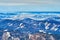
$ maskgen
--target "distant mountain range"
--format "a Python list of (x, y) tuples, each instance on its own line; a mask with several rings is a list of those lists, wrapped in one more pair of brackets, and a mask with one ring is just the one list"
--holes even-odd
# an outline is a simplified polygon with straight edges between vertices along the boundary
[(36, 33), (41, 32), (51, 34), (60, 34), (60, 21), (58, 21), (54, 20), (57, 19), (58, 20), (60, 17), (55, 17), (51, 18), (48, 18), (44, 20), (36, 20), (29, 18), (25, 18), (21, 20), (19, 19), (14, 20), (8, 19), (0, 19), (0, 31), (4, 32), (4, 30), (7, 30), (11, 32), (11, 31), (15, 32), (14, 31), (22, 33)]
[[(16, 12), (16, 13), (0, 13), (0, 35), (2, 37), (3, 34), (7, 31), (11, 33), (11, 36), (14, 36), (15, 35), (15, 36), (18, 35), (18, 34), (23, 35), (23, 34), (28, 36), (29, 34), (36, 34), (37, 33), (41, 34), (41, 33), (45, 35), (46, 34), (46, 37), (48, 38), (48, 37), (50, 38), (49, 35), (52, 35), (53, 37), (55, 37), (56, 40), (59, 40), (60, 38), (59, 37), (60, 37), (60, 14), (59, 14), (60, 12)], [(57, 13), (59, 13), (57, 14)], [(13, 34), (15, 34), (13, 35)], [(18, 34), (17, 34), (18, 33)], [(27, 34), (28, 34), (28, 35)]]

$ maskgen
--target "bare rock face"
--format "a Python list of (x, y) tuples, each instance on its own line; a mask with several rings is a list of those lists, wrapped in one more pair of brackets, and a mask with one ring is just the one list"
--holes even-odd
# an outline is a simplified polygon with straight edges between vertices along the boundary
[(2, 39), (3, 40), (8, 40), (8, 39), (10, 36), (10, 32), (5, 32), (4, 34), (3, 32)]
[[(21, 40), (21, 38), (24, 38), (22, 40), (56, 40), (56, 39), (53, 35), (49, 34), (39, 33), (31, 34), (25, 35), (25, 34), (21, 36), (19, 35), (21, 37), (16, 36), (12, 36), (11, 37), (10, 32), (5, 32), (4, 34), (3, 32), (2, 39), (3, 40)], [(29, 37), (26, 37), (27, 36)]]
[(32, 34), (28, 36), (30, 37), (29, 40), (55, 40), (55, 39), (52, 35), (40, 34)]

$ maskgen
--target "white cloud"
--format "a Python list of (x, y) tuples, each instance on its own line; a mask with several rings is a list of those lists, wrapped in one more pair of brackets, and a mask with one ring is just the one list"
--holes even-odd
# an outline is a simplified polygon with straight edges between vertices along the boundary
[[(19, 11), (17, 10), (22, 11), (60, 11), (60, 2), (59, 1), (51, 0), (0, 0), (0, 12), (8, 12), (8, 11), (10, 12), (15, 11)], [(17, 8), (17, 6), (18, 6), (18, 7)]]
[(57, 5), (55, 4), (59, 5), (60, 2), (59, 1), (51, 0), (0, 0), (0, 5), (22, 5), (29, 4), (27, 5), (36, 4), (38, 5), (43, 4), (50, 4)]
[(21, 5), (29, 5), (26, 3), (0, 3), (0, 6), (15, 6), (18, 5), (16, 6)]

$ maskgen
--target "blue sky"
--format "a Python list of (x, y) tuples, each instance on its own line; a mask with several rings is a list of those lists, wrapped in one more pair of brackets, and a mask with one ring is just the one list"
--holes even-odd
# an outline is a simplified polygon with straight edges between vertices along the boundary
[(0, 0), (0, 12), (10, 12), (23, 11), (60, 11), (60, 0)]

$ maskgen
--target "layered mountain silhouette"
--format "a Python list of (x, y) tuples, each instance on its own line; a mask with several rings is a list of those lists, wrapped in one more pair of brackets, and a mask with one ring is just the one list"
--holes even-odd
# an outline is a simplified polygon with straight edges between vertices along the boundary
[[(44, 20), (35, 20), (30, 18), (24, 18), (23, 20), (17, 19), (16, 20), (11, 20), (11, 19), (0, 19), (0, 30), (3, 31), (7, 29), (8, 31), (13, 31), (14, 32), (14, 31), (17, 31), (18, 32), (28, 33), (29, 32), (29, 33), (37, 33), (37, 32), (41, 32), (42, 31), (43, 33), (60, 34), (60, 21), (56, 21), (56, 20), (54, 20), (54, 18), (48, 18)], [(57, 17), (55, 19), (57, 19)], [(48, 24), (49, 24), (49, 25)], [(48, 25), (48, 26), (47, 25)], [(47, 26), (47, 27), (46, 27)]]

